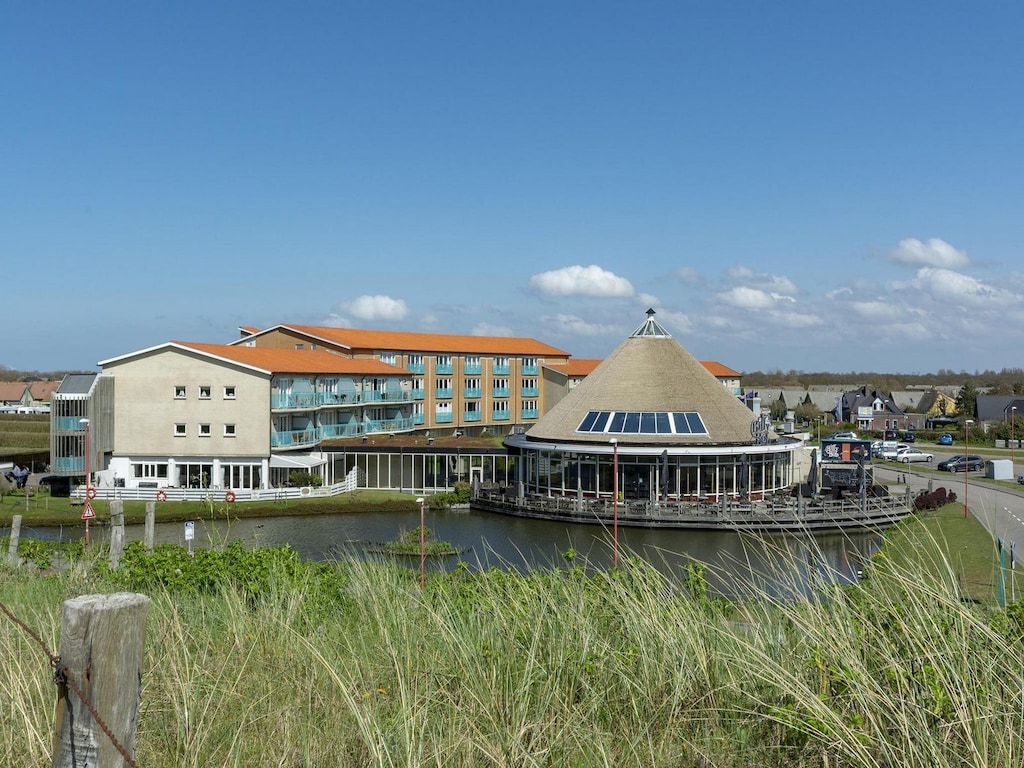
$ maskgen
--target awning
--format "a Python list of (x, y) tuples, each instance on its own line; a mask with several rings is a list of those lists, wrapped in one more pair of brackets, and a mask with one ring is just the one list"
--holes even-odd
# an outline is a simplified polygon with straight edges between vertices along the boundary
[(300, 468), (309, 469), (326, 464), (327, 460), (318, 455), (306, 454), (275, 454), (270, 457), (269, 467), (274, 468)]

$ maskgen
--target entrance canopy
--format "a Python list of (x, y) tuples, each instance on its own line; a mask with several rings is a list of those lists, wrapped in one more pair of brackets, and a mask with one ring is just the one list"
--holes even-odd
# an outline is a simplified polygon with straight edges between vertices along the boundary
[(327, 460), (321, 456), (310, 454), (291, 454), (285, 455), (277, 454), (270, 457), (269, 464), (270, 468), (285, 468), (292, 469), (296, 468), (311, 469), (326, 464)]

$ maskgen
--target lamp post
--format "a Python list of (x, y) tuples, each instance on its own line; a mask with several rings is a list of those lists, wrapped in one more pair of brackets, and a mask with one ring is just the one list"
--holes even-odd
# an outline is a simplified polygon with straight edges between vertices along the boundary
[(424, 509), (425, 499), (419, 496), (416, 500), (419, 505), (420, 513), (420, 590), (422, 594), (425, 590), (425, 516)]
[(1011, 421), (1010, 419), (1011, 433), (1011, 439), (1010, 443), (1011, 453), (1011, 473), (1015, 475), (1015, 445), (1014, 430), (1015, 412), (1018, 406), (1014, 405), (1010, 409)]
[[(79, 423), (83, 425), (85, 429), (84, 456), (85, 484), (86, 488), (85, 493), (87, 506), (90, 502), (91, 475), (90, 470), (90, 420), (87, 418), (80, 418)], [(89, 539), (89, 520), (86, 516), (85, 521), (84, 540), (84, 546), (88, 549)]]
[(969, 513), (968, 499), (969, 477), (969, 433), (971, 425), (974, 423), (970, 418), (965, 421), (965, 453), (964, 476), (964, 517), (967, 517)]
[(617, 448), (617, 438), (611, 438), (611, 442), (613, 449), (613, 567), (618, 567), (618, 498), (619, 494)]

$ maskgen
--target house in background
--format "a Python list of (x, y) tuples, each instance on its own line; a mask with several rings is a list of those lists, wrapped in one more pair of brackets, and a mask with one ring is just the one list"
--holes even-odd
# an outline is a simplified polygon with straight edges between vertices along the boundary
[(858, 429), (874, 431), (895, 430), (907, 430), (913, 426), (911, 419), (896, 403), (891, 393), (881, 392), (876, 390), (868, 391), (866, 385), (856, 390), (844, 392), (836, 406), (836, 416), (839, 421), (854, 423)]

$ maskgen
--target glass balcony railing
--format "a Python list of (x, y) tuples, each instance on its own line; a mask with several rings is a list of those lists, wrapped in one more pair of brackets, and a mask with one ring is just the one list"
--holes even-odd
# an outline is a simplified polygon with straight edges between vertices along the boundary
[(80, 422), (81, 417), (58, 417), (53, 420), (54, 430), (61, 432), (80, 432), (84, 434), (85, 429), (85, 425)]
[(437, 388), (435, 391), (435, 397), (438, 399), (452, 399), (453, 395), (453, 388)]
[(521, 374), (526, 375), (539, 375), (539, 364), (531, 364), (523, 363), (521, 367)]
[(84, 472), (84, 457), (59, 457), (55, 458), (52, 467), (53, 471), (59, 473), (67, 473)]
[(319, 405), (320, 398), (318, 397), (324, 393), (303, 392), (305, 393), (271, 393), (271, 409), (312, 409)]
[(507, 398), (511, 396), (511, 387), (494, 387), (492, 391), (492, 396), (496, 398)]
[(331, 424), (323, 425), (319, 428), (322, 439), (331, 439), (358, 436), (360, 433), (359, 423), (353, 422), (342, 424)]
[(423, 400), (425, 397), (425, 390), (422, 388), (415, 388), (411, 390), (413, 399), (418, 400)]
[(492, 420), (497, 421), (502, 421), (510, 419), (510, 410), (506, 409), (502, 410), (492, 410)]
[(434, 419), (435, 423), (443, 424), (444, 423), (449, 423), (453, 422), (453, 413), (436, 413)]
[(528, 387), (524, 386), (521, 391), (522, 397), (539, 397), (539, 387)]
[(510, 375), (510, 364), (506, 363), (495, 363), (492, 368), (492, 375)]
[(414, 425), (421, 425), (425, 423), (425, 414), (413, 414), (412, 419)]
[(407, 370), (413, 373), (417, 374), (421, 374), (425, 373), (425, 364), (422, 362), (411, 362), (406, 365)]
[(453, 373), (453, 364), (449, 362), (444, 363), (440, 361), (436, 363), (435, 370), (435, 374), (440, 375), (449, 375)]
[(363, 434), (387, 433), (403, 431), (407, 431), (413, 429), (413, 420), (410, 418), (397, 418), (393, 419), (373, 420), (363, 421)]
[(535, 419), (539, 418), (539, 409), (527, 409), (525, 408), (521, 411), (523, 419)]
[(318, 442), (318, 430), (310, 428), (311, 429), (283, 431), (275, 431), (271, 433), (271, 448), (286, 447), (292, 447), (314, 445)]
[(475, 362), (475, 363), (467, 361), (464, 365), (464, 369), (463, 371), (465, 375), (480, 375), (482, 372), (482, 366), (480, 362)]
[(478, 387), (465, 387), (463, 393), (465, 398), (478, 398), (482, 397), (482, 389)]
[(482, 412), (478, 411), (465, 411), (463, 415), (463, 420), (466, 422), (476, 422), (481, 421), (482, 417)]

